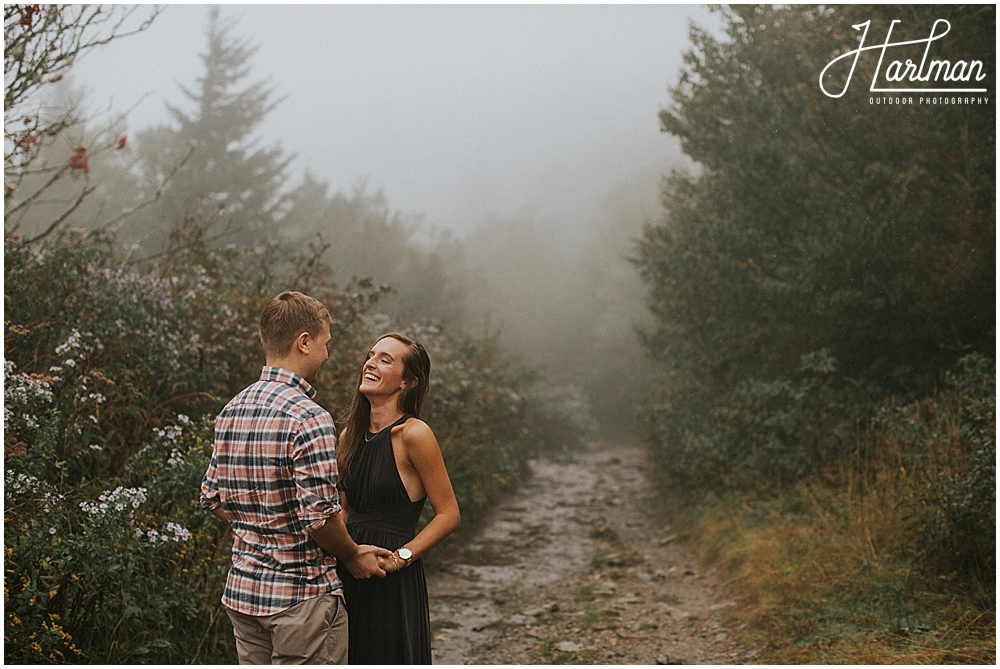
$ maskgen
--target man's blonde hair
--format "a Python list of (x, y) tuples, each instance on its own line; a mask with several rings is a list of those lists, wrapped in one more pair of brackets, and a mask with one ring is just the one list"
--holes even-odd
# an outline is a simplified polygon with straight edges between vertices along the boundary
[(261, 313), (259, 324), (259, 335), (265, 354), (269, 356), (282, 357), (289, 353), (298, 335), (307, 331), (312, 338), (317, 338), (322, 330), (324, 324), (329, 322), (330, 314), (327, 308), (316, 299), (296, 291), (285, 291), (270, 300)]

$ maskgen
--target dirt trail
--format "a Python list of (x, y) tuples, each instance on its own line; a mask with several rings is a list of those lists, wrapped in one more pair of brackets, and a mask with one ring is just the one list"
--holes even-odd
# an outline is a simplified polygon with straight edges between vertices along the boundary
[(506, 500), (460, 552), (428, 569), (434, 662), (438, 664), (527, 664), (552, 663), (635, 664), (737, 664), (747, 653), (732, 642), (722, 624), (724, 611), (734, 603), (718, 599), (710, 575), (703, 575), (670, 530), (657, 521), (650, 502), (654, 495), (644, 474), (643, 454), (636, 444), (597, 443), (565, 462), (532, 461), (533, 475), (515, 497)]

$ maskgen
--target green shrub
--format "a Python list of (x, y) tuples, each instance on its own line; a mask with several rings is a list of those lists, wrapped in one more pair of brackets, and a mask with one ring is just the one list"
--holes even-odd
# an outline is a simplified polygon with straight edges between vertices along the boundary
[[(206, 635), (213, 631), (203, 616), (220, 595), (229, 558), (221, 548), (228, 544), (228, 531), (211, 516), (198, 510), (196, 492), (211, 445), (211, 421), (193, 425), (182, 415), (179, 426), (170, 426), (126, 462), (127, 475), (113, 488), (94, 494), (79, 488), (59, 486), (8, 470), (5, 491), (5, 540), (6, 584), (5, 659), (14, 662), (100, 662), (104, 663), (181, 662), (196, 658)], [(224, 659), (231, 643), (218, 644), (218, 637), (206, 658)], [(143, 486), (127, 487), (127, 478), (141, 479)]]
[(643, 407), (642, 417), (648, 439), (672, 486), (696, 492), (712, 491), (719, 493), (736, 490), (771, 496), (837, 462), (844, 453), (853, 449), (853, 421), (865, 406), (857, 407), (858, 389), (835, 376), (835, 362), (826, 349), (802, 355), (798, 378), (773, 381), (746, 379), (727, 395), (712, 396), (688, 385), (664, 399), (662, 395)]
[[(544, 391), (537, 374), (499, 351), (494, 339), (474, 339), (428, 323), (400, 328), (375, 308), (388, 289), (361, 280), (339, 289), (331, 280), (332, 270), (321, 263), (322, 242), (299, 254), (273, 244), (251, 249), (212, 249), (190, 228), (185, 246), (159, 258), (136, 264), (110, 238), (89, 242), (69, 237), (44, 247), (24, 245), (11, 235), (5, 239), (5, 535), (5, 661), (19, 663), (232, 663), (235, 659), (232, 635), (219, 601), (230, 560), (230, 530), (198, 505), (198, 492), (211, 450), (213, 417), (231, 396), (258, 378), (263, 359), (254, 333), (258, 314), (268, 299), (284, 289), (298, 289), (322, 299), (333, 315), (334, 348), (317, 381), (317, 400), (336, 416), (354, 390), (366, 349), (380, 333), (403, 328), (426, 344), (435, 364), (426, 417), (438, 436), (466, 517), (475, 518), (515, 484), (528, 458), (547, 448), (562, 448), (580, 436), (579, 421)], [(557, 435), (544, 426), (566, 425)]]

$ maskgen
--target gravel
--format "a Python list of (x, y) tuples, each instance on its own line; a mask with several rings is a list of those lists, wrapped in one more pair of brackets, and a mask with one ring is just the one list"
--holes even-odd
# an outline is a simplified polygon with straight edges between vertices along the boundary
[(658, 518), (640, 447), (632, 443), (594, 442), (588, 450), (564, 461), (541, 460), (531, 462), (532, 474), (516, 496), (504, 501), (493, 516), (479, 526), (463, 548), (451, 547), (453, 554), (436, 556), (428, 571), (434, 664), (736, 664), (754, 655), (735, 644), (724, 626), (726, 613), (734, 604), (721, 598), (711, 577), (691, 557), (676, 534)]

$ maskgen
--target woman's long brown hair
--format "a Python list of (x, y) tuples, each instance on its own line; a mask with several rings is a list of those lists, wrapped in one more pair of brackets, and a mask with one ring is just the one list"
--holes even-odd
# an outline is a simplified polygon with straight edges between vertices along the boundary
[[(369, 400), (358, 389), (363, 379), (364, 369), (363, 363), (349, 406), (339, 422), (341, 426), (341, 431), (337, 446), (338, 480), (338, 487), (342, 493), (348, 489), (351, 464), (370, 424), (371, 405)], [(387, 333), (378, 338), (369, 349), (386, 337), (391, 337), (409, 346), (402, 359), (404, 367), (403, 378), (410, 386), (399, 397), (399, 409), (405, 414), (420, 418), (423, 403), (429, 389), (429, 381), (431, 366), (429, 356), (422, 345), (399, 333)]]

